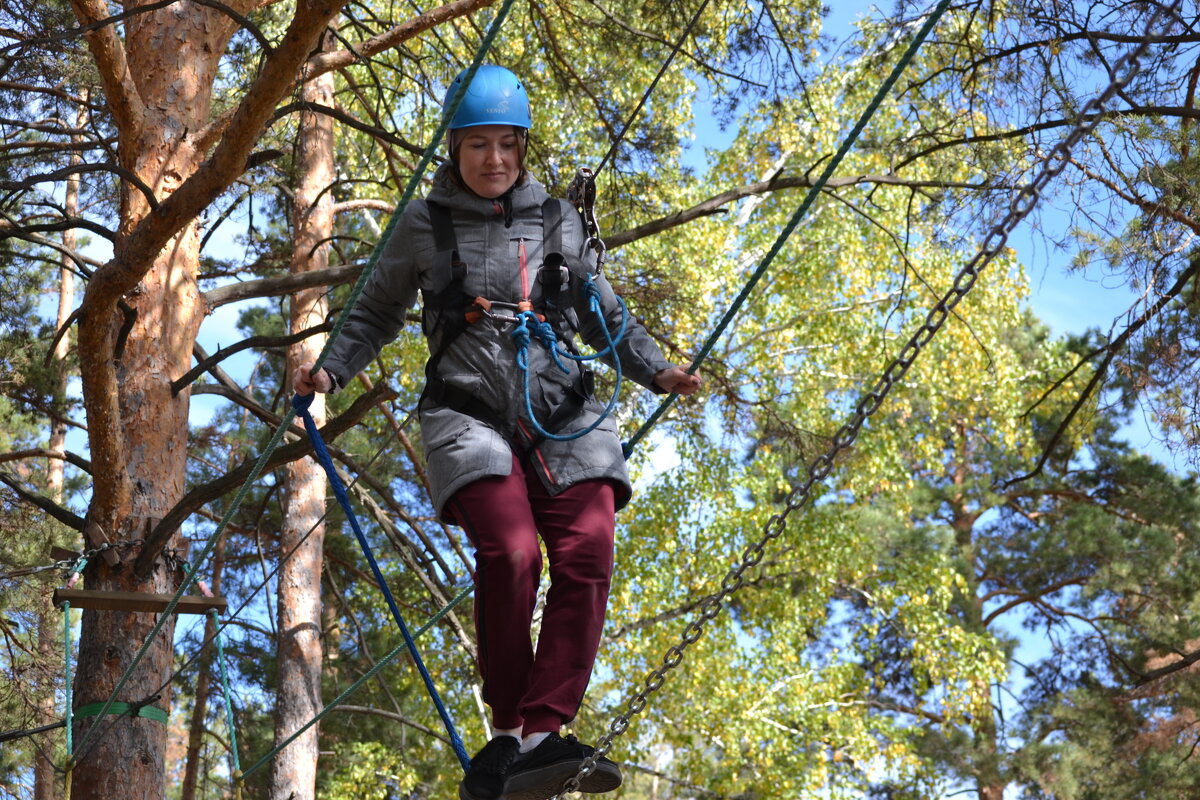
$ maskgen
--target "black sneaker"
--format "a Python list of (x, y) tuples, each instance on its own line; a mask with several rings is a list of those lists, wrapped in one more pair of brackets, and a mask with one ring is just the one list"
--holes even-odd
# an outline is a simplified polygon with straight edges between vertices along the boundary
[[(558, 794), (569, 780), (577, 775), (584, 760), (595, 752), (594, 748), (581, 743), (573, 735), (564, 738), (553, 732), (532, 751), (520, 754), (513, 764), (504, 791), (504, 800), (546, 800)], [(596, 761), (594, 768), (580, 783), (579, 791), (586, 793), (599, 793), (612, 791), (621, 785), (622, 779), (619, 768), (612, 760), (602, 757)]]
[(459, 786), (459, 800), (495, 800), (503, 795), (506, 777), (519, 749), (520, 741), (516, 737), (501, 735), (492, 739), (472, 758), (469, 768)]

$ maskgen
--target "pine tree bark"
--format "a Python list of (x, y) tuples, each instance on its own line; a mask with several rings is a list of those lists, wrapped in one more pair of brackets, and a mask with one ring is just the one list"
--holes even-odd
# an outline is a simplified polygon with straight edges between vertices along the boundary
[[(130, 544), (143, 538), (184, 497), (189, 390), (173, 394), (170, 381), (186, 372), (205, 307), (196, 283), (199, 259), (198, 215), (244, 173), (251, 152), (282, 97), (294, 88), (303, 64), (346, 0), (297, 0), (288, 28), (273, 42), (236, 106), (213, 116), (213, 82), (239, 18), (271, 0), (230, 0), (217, 4), (127, 0), (120, 25), (111, 22), (107, 0), (68, 0), (82, 27), (117, 137), (116, 153), (123, 175), (114, 257), (89, 278), (81, 306), (78, 349), (93, 482), (87, 519), (111, 541)], [(165, 797), (166, 726), (151, 720), (126, 716), (78, 722), (72, 800), (157, 799)], [(156, 623), (151, 614), (87, 611), (83, 617), (74, 706), (108, 700)], [(122, 564), (89, 567), (85, 585), (90, 589), (174, 593), (180, 578), (159, 555), (180, 541), (176, 532), (146, 540), (141, 553), (126, 547)], [(146, 649), (114, 700), (167, 707), (174, 621), (169, 619)], [(496, 0), (458, 0), (397, 28), (384, 46), (394, 46), (454, 16), (466, 14)]]
[[(215, 147), (204, 135), (210, 122), (214, 77), (236, 23), (225, 11), (184, 1), (127, 18), (123, 42), (113, 26), (96, 27), (86, 35), (118, 133), (118, 159), (141, 182), (124, 181), (114, 259), (95, 272), (85, 291), (79, 347), (94, 483), (88, 518), (115, 542), (141, 539), (152, 521), (164, 517), (185, 493), (189, 391), (173, 394), (169, 382), (186, 371), (205, 308), (197, 284), (200, 240), (194, 218), (244, 167), (247, 155), (274, 106), (338, 5), (301, 1), (287, 34), (265, 62), (241, 106)], [(167, 727), (152, 719), (112, 716), (79, 721), (71, 800), (164, 799)], [(75, 706), (108, 700), (156, 622), (154, 614), (86, 611), (83, 615)], [(168, 708), (174, 619), (163, 626), (114, 700)], [(101, 563), (88, 571), (87, 586), (92, 589), (174, 593), (180, 577), (159, 557), (136, 573), (129, 557), (116, 568)], [(108, 8), (99, 0), (71, 0), (80, 22), (88, 26), (108, 16)], [(253, 0), (233, 0), (226, 5), (241, 14), (252, 10)]]
[[(276, 742), (282, 741), (312, 719), (321, 709), (322, 625), (321, 580), (325, 527), (322, 520), (327, 483), (323, 468), (311, 457), (289, 463), (285, 471), (283, 523), (280, 544), (283, 561), (278, 582), (278, 647), (279, 683), (275, 725)], [(333, 198), (330, 188), (335, 179), (335, 157), (332, 119), (328, 115), (306, 112), (300, 115), (296, 171), (298, 176), (293, 217), (293, 254), (290, 266), (291, 274), (326, 268), (329, 261), (328, 241), (333, 232)], [(272, 761), (270, 800), (307, 800), (314, 798), (318, 755), (318, 726), (310, 727)], [(328, 312), (328, 304), (320, 287), (295, 293), (291, 298), (290, 327), (293, 333), (322, 323)], [(302, 84), (302, 100), (330, 107), (334, 105), (333, 74), (329, 72)], [(293, 345), (288, 352), (289, 376), (302, 363), (315, 362), (327, 339), (323, 333)], [(325, 422), (325, 397), (317, 393), (309, 410), (319, 426)], [(334, 40), (332, 31), (326, 34), (326, 51)]]

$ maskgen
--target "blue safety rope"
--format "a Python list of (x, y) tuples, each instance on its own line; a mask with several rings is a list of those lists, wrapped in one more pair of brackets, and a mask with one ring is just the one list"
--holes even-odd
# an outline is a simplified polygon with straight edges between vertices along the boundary
[(405, 642), (440, 716), (464, 771), (469, 768), (470, 758), (426, 667), (416, 646), (415, 642), (402, 618), (399, 608), (375, 559), (371, 548), (352, 509), (347, 492), (338, 474), (313, 418), (308, 410), (313, 400), (313, 395), (302, 396), (294, 395), (291, 405), (301, 419), (313, 445), (316, 456), (328, 475), (333, 490), (346, 515)]
[[(590, 355), (578, 355), (567, 352), (559, 348), (555, 348), (558, 354), (577, 362), (585, 362), (601, 358), (611, 353), (614, 361), (620, 360), (614, 348), (623, 340), (626, 330), (628, 319), (628, 310), (623, 300), (618, 296), (614, 295), (622, 313), (620, 325), (616, 336), (608, 339), (609, 343), (605, 348)], [(588, 298), (590, 308), (596, 316), (608, 336), (607, 326), (601, 307), (601, 295), (594, 282), (593, 277), (589, 275), (585, 284), (585, 292)]]

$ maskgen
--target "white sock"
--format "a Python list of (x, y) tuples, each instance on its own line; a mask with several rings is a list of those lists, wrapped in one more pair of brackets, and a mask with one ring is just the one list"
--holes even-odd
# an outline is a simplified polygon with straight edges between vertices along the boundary
[(515, 738), (519, 741), (521, 740), (522, 729), (519, 727), (512, 729), (502, 729), (496, 728), (493, 732), (493, 738), (501, 736), (509, 736)]
[(549, 732), (536, 732), (523, 737), (521, 746), (519, 752), (524, 753), (530, 752), (543, 742), (549, 736)]

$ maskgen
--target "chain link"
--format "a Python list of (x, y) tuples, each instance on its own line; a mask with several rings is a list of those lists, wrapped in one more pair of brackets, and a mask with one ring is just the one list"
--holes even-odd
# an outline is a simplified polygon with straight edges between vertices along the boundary
[(569, 780), (555, 798), (577, 791), (583, 778), (592, 772), (598, 759), (608, 753), (614, 740), (630, 727), (632, 719), (646, 707), (649, 696), (664, 684), (667, 674), (682, 663), (686, 649), (702, 636), (705, 623), (719, 615), (725, 601), (745, 584), (744, 573), (762, 560), (766, 543), (782, 535), (789, 514), (800, 509), (811, 499), (812, 487), (829, 475), (837, 455), (853, 444), (867, 418), (874, 413), (947, 319), (951, 311), (969, 291), (983, 269), (999, 254), (1012, 230), (1033, 210), (1046, 186), (1069, 162), (1072, 149), (1096, 128), (1106, 103), (1130, 82), (1140, 67), (1140, 60), (1152, 43), (1163, 37), (1159, 27), (1175, 16), (1181, 0), (1177, 0), (1168, 8), (1158, 7), (1147, 23), (1138, 46), (1117, 60), (1109, 86), (1086, 104), (1073, 128), (1042, 162), (1038, 174), (1014, 196), (1004, 217), (989, 230), (978, 253), (959, 271), (953, 285), (929, 313), (920, 329), (910, 338), (896, 358), (887, 367), (873, 389), (860, 399), (850, 420), (838, 430), (828, 450), (810, 463), (807, 479), (791, 491), (784, 504), (785, 509), (768, 520), (759, 539), (744, 550), (742, 560), (729, 571), (721, 582), (721, 590), (702, 599), (700, 617), (686, 625), (679, 643), (669, 649), (660, 666), (650, 672), (642, 686), (610, 724), (608, 731), (596, 745), (594, 754), (583, 761), (577, 774)]
[(35, 567), (21, 568), (5, 573), (0, 573), (0, 580), (12, 579), (57, 570), (69, 573), (74, 571), (77, 565), (90, 560), (96, 556), (108, 550), (124, 549), (139, 546), (143, 544), (142, 538), (114, 543), (107, 542), (95, 548), (86, 551), (75, 557), (54, 562), (54, 563)]

